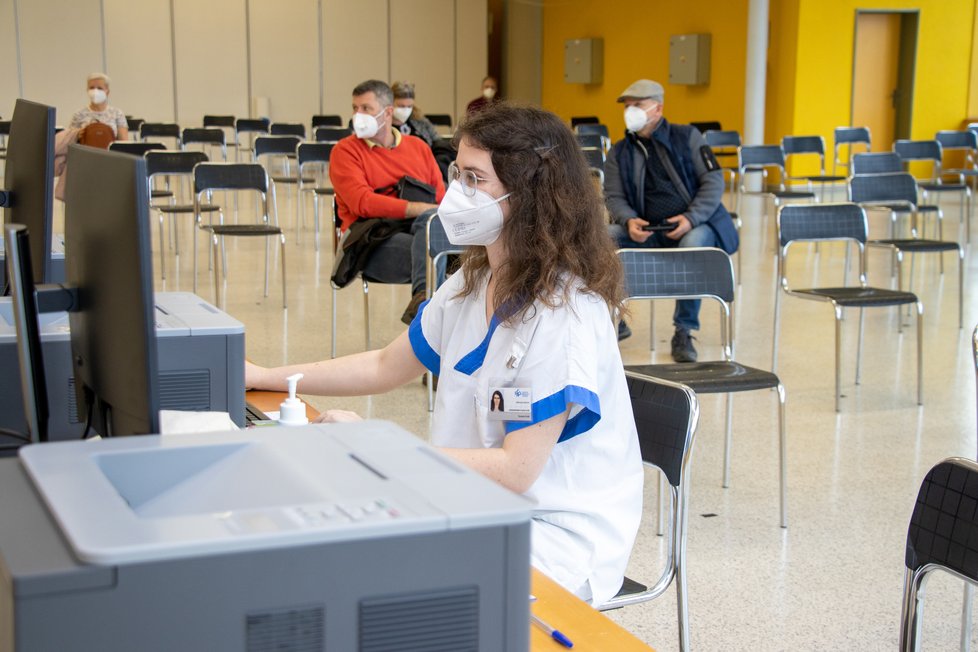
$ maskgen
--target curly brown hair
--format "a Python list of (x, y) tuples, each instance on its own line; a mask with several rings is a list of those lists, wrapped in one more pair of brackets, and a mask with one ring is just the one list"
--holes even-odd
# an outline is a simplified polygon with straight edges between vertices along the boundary
[[(622, 268), (607, 230), (602, 204), (577, 141), (567, 126), (554, 114), (539, 108), (500, 101), (462, 121), (455, 135), (455, 147), (461, 142), (489, 152), (495, 173), (509, 193), (510, 212), (499, 235), (507, 252), (507, 261), (496, 273), (494, 311), (506, 322), (522, 318), (537, 300), (552, 309), (567, 300), (570, 289), (565, 282), (567, 274), (580, 279), (586, 292), (600, 296), (616, 314), (622, 313), (624, 293)], [(461, 258), (464, 283), (460, 295), (465, 296), (475, 291), (489, 266), (485, 247), (470, 247)]]

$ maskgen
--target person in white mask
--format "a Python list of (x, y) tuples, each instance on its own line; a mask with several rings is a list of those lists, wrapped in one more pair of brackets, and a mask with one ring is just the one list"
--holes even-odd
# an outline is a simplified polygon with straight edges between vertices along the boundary
[(73, 115), (69, 128), (74, 129), (82, 129), (92, 123), (97, 122), (110, 126), (117, 140), (127, 140), (129, 135), (127, 120), (123, 111), (108, 104), (108, 99), (110, 92), (110, 78), (103, 73), (93, 73), (87, 77), (87, 85), (88, 105)]
[(467, 104), (466, 115), (469, 116), (482, 110), (499, 100), (498, 95), (498, 81), (492, 76), (486, 76), (482, 82), (482, 86), (481, 95)]
[[(704, 138), (694, 127), (669, 123), (663, 116), (664, 88), (655, 81), (640, 79), (621, 92), (618, 102), (624, 105), (623, 118), (626, 130), (625, 137), (614, 144), (606, 160), (604, 188), (606, 204), (613, 223), (608, 227), (613, 240), (620, 248), (719, 247), (731, 254), (738, 250), (739, 240), (733, 220), (721, 202), (725, 184), (722, 171)], [(697, 356), (691, 332), (699, 329), (700, 300), (679, 300), (673, 316), (675, 331), (671, 345), (672, 358), (677, 362), (696, 362)], [(619, 337), (624, 340), (631, 332), (622, 321), (619, 327)]]
[[(413, 219), (435, 209), (444, 194), (444, 180), (430, 148), (421, 138), (404, 134), (394, 127), (394, 100), (391, 88), (381, 80), (368, 80), (354, 87), (352, 101), (354, 134), (341, 140), (331, 152), (329, 174), (335, 193), (341, 229), (344, 233), (358, 220), (381, 218), (404, 221), (400, 230), (396, 229), (372, 249), (362, 271), (364, 278), (385, 283), (411, 283), (412, 297), (401, 319), (409, 324), (425, 296), (425, 219)], [(399, 197), (395, 186), (407, 176), (431, 187), (433, 193), (429, 201), (412, 200)]]
[[(541, 109), (500, 103), (464, 121), (455, 136), (459, 152), (450, 174), (450, 186), (437, 211), (450, 241), (466, 248), (460, 268), (424, 304), (408, 330), (382, 349), (316, 363), (271, 369), (247, 365), (246, 387), (284, 391), (287, 376), (302, 371), (304, 392), (331, 396), (377, 394), (411, 381), (427, 369), (440, 377), (430, 437), (443, 452), (534, 502), (531, 563), (575, 594), (599, 606), (618, 592), (641, 516), (643, 475), (636, 430), (612, 317), (623, 308), (622, 269), (607, 234), (600, 200), (572, 133), (557, 116)], [(322, 415), (324, 421), (358, 420), (354, 413), (331, 409)], [(500, 409), (490, 410), (495, 395)]]
[(415, 102), (415, 88), (413, 83), (398, 80), (391, 85), (394, 99), (393, 124), (402, 134), (417, 136), (426, 142), (430, 148), (440, 137), (435, 127), (424, 115)]

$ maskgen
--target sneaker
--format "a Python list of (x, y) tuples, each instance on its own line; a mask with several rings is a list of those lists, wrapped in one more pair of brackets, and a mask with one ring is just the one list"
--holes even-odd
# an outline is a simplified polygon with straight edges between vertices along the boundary
[(694, 337), (685, 329), (677, 328), (671, 342), (671, 353), (675, 362), (680, 363), (696, 362), (697, 358), (697, 353), (693, 344)]
[(401, 317), (401, 321), (407, 325), (411, 324), (418, 311), (420, 306), (426, 299), (425, 292), (422, 291), (414, 294)]
[(624, 320), (621, 320), (618, 324), (618, 342), (628, 338), (633, 334), (630, 328)]

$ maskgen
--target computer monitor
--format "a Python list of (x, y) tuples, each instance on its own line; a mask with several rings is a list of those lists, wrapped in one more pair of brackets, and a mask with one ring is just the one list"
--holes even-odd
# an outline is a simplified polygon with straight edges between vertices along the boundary
[(49, 283), (55, 281), (52, 277), (52, 227), (54, 158), (55, 108), (19, 98), (16, 102), (8, 140), (3, 188), (11, 194), (11, 204), (5, 211), (5, 224), (25, 224), (30, 235), (31, 257), (34, 283)]
[(146, 164), (143, 158), (72, 144), (66, 161), (71, 172), (66, 182), (66, 284), (77, 292), (76, 305), (69, 313), (73, 370), (78, 401), (89, 418), (95, 430), (104, 436), (159, 433), (159, 389), (152, 263), (150, 244)]

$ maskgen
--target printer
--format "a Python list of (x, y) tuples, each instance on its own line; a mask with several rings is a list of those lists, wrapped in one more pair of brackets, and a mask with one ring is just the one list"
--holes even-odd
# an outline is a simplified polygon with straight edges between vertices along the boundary
[(324, 650), (328, 652), (481, 651), (528, 650), (529, 638), (530, 502), (448, 458), (398, 426), (381, 420), (356, 423), (257, 428), (224, 433), (132, 437), (25, 446), (17, 459), (0, 460), (0, 652), (23, 650), (171, 651), (176, 650)]
[[(64, 283), (65, 279), (65, 255), (64, 234), (52, 234), (51, 255), (51, 283)], [(6, 285), (6, 276), (7, 270), (5, 254), (4, 236), (0, 233), (0, 289)]]
[[(237, 425), (244, 426), (244, 324), (194, 294), (186, 292), (162, 292), (155, 295), (161, 409), (227, 411)], [(68, 312), (40, 314), (39, 319), (50, 416), (48, 429), (51, 441), (80, 439), (85, 427), (76, 402), (72, 364)], [(16, 344), (16, 334), (10, 297), (0, 297), (0, 427), (22, 432), (26, 430)]]

